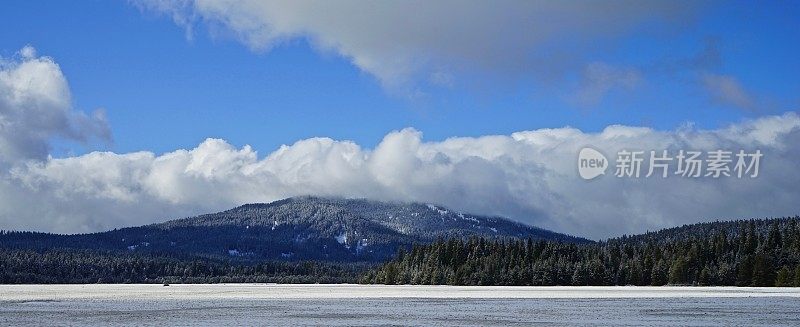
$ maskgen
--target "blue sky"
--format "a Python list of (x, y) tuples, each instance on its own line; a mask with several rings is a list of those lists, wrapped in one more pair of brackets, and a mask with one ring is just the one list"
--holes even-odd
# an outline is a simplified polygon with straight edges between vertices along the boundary
[[(315, 50), (302, 38), (284, 42), (267, 51), (253, 51), (230, 36), (212, 36), (203, 22), (196, 23), (191, 40), (170, 18), (123, 1), (7, 1), (0, 12), (0, 56), (9, 57), (28, 43), (57, 62), (69, 81), (76, 109), (88, 111), (104, 107), (113, 133), (113, 145), (57, 143), (54, 155), (79, 154), (98, 148), (122, 152), (149, 150), (159, 153), (194, 146), (208, 137), (223, 138), (236, 145), (249, 144), (263, 153), (314, 135), (355, 141), (363, 146), (374, 147), (387, 132), (411, 126), (423, 132), (426, 140), (440, 140), (453, 136), (475, 136), (571, 125), (584, 131), (599, 131), (611, 123), (671, 129), (689, 120), (704, 128), (713, 128), (746, 118), (795, 110), (800, 102), (798, 73), (800, 69), (800, 21), (796, 20), (799, 5), (795, 2), (770, 2), (757, 6), (744, 2), (709, 5), (665, 28), (648, 28), (646, 22), (587, 51), (586, 59), (633, 67), (642, 71), (642, 81), (633, 90), (613, 89), (598, 101), (587, 106), (570, 101), (570, 93), (580, 76), (580, 69), (570, 70), (552, 84), (524, 76), (487, 76), (478, 72), (463, 74), (451, 86), (413, 85), (424, 95), (413, 97), (386, 89), (374, 77), (351, 64), (348, 58)], [(755, 110), (716, 101), (691, 76), (690, 68), (667, 67), (700, 55), (709, 46), (719, 53), (707, 71), (734, 77), (748, 94), (760, 102)]]
[[(301, 195), (337, 196), (435, 203), (457, 211), (502, 216), (546, 228), (596, 239), (703, 221), (798, 214), (800, 142), (800, 1), (746, 2), (626, 0), (573, 2), (497, 0), (490, 7), (476, 1), (275, 1), (238, 0), (10, 1), (0, 7), (0, 228), (72, 233), (144, 224)], [(580, 149), (588, 145), (611, 156), (621, 149), (756, 150), (764, 154), (760, 176), (752, 179), (625, 179), (603, 176), (588, 182), (578, 177), (574, 161)]]

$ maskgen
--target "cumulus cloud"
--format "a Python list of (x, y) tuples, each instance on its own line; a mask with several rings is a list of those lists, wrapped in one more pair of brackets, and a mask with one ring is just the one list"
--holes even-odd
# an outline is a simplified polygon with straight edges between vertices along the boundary
[(0, 58), (0, 164), (22, 159), (44, 159), (49, 151), (49, 141), (55, 136), (84, 143), (94, 137), (109, 141), (111, 136), (104, 112), (97, 111), (89, 115), (79, 111), (73, 110), (70, 92), (67, 81), (58, 65), (50, 57), (38, 57), (35, 49), (29, 45), (20, 50), (15, 58)]
[(638, 29), (646, 21), (650, 29), (659, 22), (679, 26), (696, 12), (701, 2), (635, 1), (597, 1), (575, 2), (543, 1), (494, 1), (489, 4), (481, 1), (335, 1), (186, 0), (182, 1), (136, 0), (135, 4), (144, 9), (168, 15), (191, 35), (193, 26), (202, 21), (215, 34), (228, 33), (253, 49), (263, 51), (292, 40), (305, 40), (321, 51), (334, 53), (346, 58), (362, 70), (374, 76), (388, 89), (409, 91), (415, 82), (428, 81), (436, 85), (452, 83), (452, 77), (466, 70), (494, 75), (542, 78), (568, 70), (579, 70), (584, 65), (583, 50), (596, 47), (597, 43)]
[[(298, 195), (361, 197), (393, 201), (417, 201), (441, 204), (465, 212), (501, 215), (546, 228), (596, 238), (643, 231), (689, 223), (719, 219), (793, 215), (800, 211), (796, 199), (800, 198), (800, 173), (796, 169), (800, 154), (800, 115), (792, 112), (777, 116), (767, 116), (708, 131), (687, 126), (669, 132), (630, 126), (611, 126), (595, 134), (568, 127), (523, 131), (507, 135), (451, 138), (440, 142), (425, 142), (421, 132), (410, 128), (389, 133), (374, 149), (365, 149), (352, 142), (321, 138), (304, 139), (260, 157), (249, 145), (238, 149), (221, 139), (208, 139), (194, 148), (157, 155), (148, 151), (124, 154), (97, 152), (75, 157), (19, 162), (0, 179), (0, 228), (19, 228), (65, 232), (84, 232), (147, 223), (223, 209), (250, 202), (265, 202)], [(577, 171), (577, 152), (586, 145), (604, 152), (612, 160), (620, 149), (639, 150), (759, 150), (764, 153), (758, 178), (616, 178), (610, 173), (592, 181), (580, 180)]]

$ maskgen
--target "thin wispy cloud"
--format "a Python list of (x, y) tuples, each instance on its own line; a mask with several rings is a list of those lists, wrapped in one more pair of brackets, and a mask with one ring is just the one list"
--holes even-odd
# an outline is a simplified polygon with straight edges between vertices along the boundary
[(389, 91), (410, 94), (430, 80), (434, 86), (441, 84), (443, 76), (448, 76), (446, 84), (459, 75), (477, 73), (514, 79), (532, 77), (545, 81), (564, 74), (582, 70), (590, 61), (580, 52), (596, 46), (598, 40), (610, 40), (641, 29), (643, 25), (679, 29), (683, 21), (692, 20), (697, 11), (705, 5), (701, 2), (627, 1), (594, 2), (496, 1), (489, 6), (484, 3), (472, 1), (404, 1), (400, 2), (322, 1), (180, 1), (138, 0), (133, 3), (146, 11), (168, 15), (189, 33), (197, 33), (197, 25), (205, 25), (214, 34), (228, 34), (256, 51), (266, 51), (292, 40), (305, 40), (321, 52), (335, 53), (345, 58), (361, 70), (372, 75)]
[(571, 99), (579, 105), (588, 107), (596, 105), (611, 91), (616, 90), (632, 91), (645, 81), (640, 70), (635, 68), (623, 67), (617, 67), (601, 62), (594, 62), (587, 65), (582, 75), (580, 85), (578, 89), (574, 94)]
[(702, 74), (702, 82), (712, 98), (719, 103), (748, 111), (753, 111), (757, 110), (758, 103), (753, 95), (745, 89), (738, 79), (732, 76), (709, 73)]

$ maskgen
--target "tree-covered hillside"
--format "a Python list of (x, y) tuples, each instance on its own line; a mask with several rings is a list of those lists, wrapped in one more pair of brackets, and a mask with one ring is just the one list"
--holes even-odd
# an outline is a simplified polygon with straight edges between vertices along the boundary
[(311, 197), (296, 197), (265, 204), (248, 204), (225, 211), (145, 226), (124, 228), (105, 232), (73, 235), (60, 235), (31, 232), (18, 232), (0, 233), (0, 248), (41, 250), (58, 249), (80, 249), (125, 252), (143, 254), (168, 253), (174, 255), (202, 257), (212, 259), (255, 263), (267, 260), (299, 261), (306, 260), (319, 260), (333, 262), (382, 262), (392, 257), (398, 247), (431, 242), (438, 238), (465, 238), (473, 236), (507, 238), (526, 238), (556, 240), (568, 242), (589, 242), (588, 240), (554, 232), (497, 217), (480, 216), (457, 212), (431, 204), (407, 203), (390, 203), (367, 200)]
[[(527, 226), (498, 218), (481, 217), (450, 212), (440, 207), (417, 204), (387, 204), (363, 200), (298, 198), (262, 205), (247, 205), (224, 212), (153, 225), (94, 234), (66, 235), (26, 232), (0, 232), (0, 283), (46, 283), (263, 282), (330, 283), (353, 282), (399, 284), (512, 285), (667, 285), (800, 286), (800, 217), (701, 223), (611, 239), (603, 242), (592, 242)], [(359, 253), (379, 244), (384, 252), (396, 253), (394, 258), (382, 264), (364, 259)], [(297, 257), (280, 255), (287, 249)]]
[(440, 240), (428, 245), (416, 245), (408, 252), (401, 250), (395, 259), (365, 274), (360, 281), (366, 283), (409, 284), (494, 285), (667, 285), (800, 286), (800, 217), (694, 224), (631, 237), (627, 236), (593, 244), (578, 244), (549, 241), (519, 240), (489, 240), (482, 238)]

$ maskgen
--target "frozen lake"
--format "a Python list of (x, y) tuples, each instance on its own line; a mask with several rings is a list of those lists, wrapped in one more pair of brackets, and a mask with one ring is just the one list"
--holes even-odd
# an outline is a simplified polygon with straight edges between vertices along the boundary
[(0, 285), (0, 325), (26, 326), (57, 325), (173, 326), (184, 325), (328, 325), (341, 326), (364, 325), (497, 325), (579, 325), (720, 326), (737, 325), (760, 326), (800, 326), (800, 288), (674, 287), (474, 287), (428, 286), (222, 284), (207, 285), (173, 285), (166, 287), (159, 285)]

